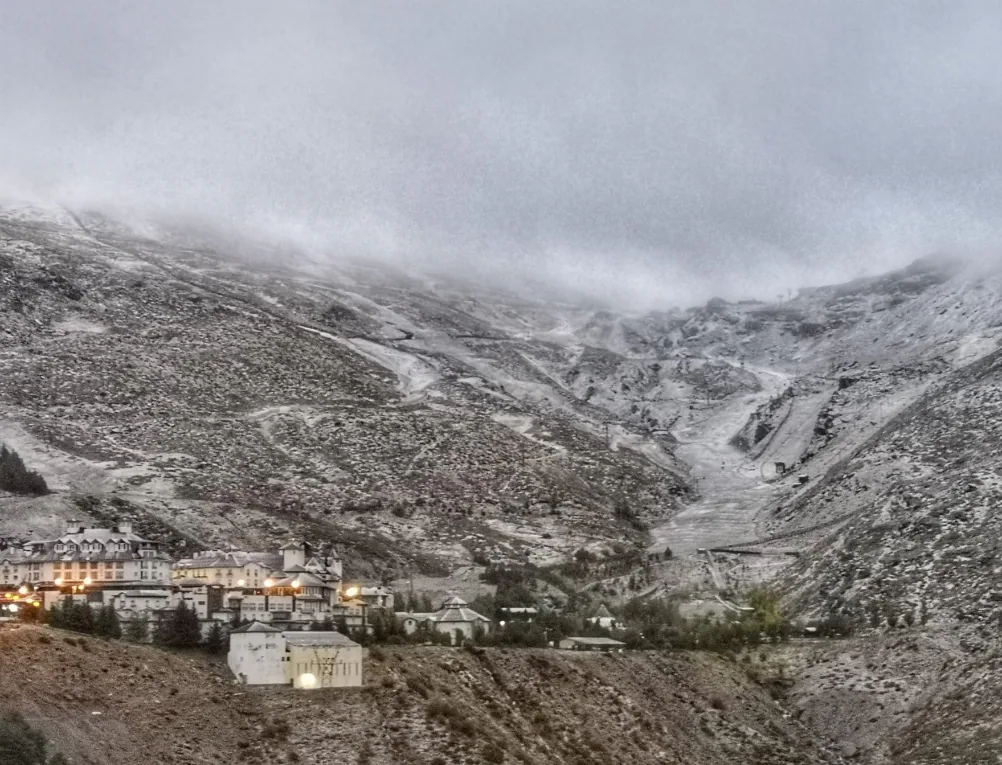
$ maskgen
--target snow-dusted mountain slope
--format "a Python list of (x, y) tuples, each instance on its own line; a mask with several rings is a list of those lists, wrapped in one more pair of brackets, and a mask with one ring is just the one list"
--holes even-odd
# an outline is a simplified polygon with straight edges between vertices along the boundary
[[(928, 259), (883, 277), (809, 290), (778, 304), (709, 302), (705, 306), (634, 315), (541, 294), (512, 294), (448, 277), (408, 274), (387, 266), (311, 257), (286, 249), (162, 227), (138, 230), (90, 213), (21, 209), (0, 212), (0, 405), (4, 409), (0, 435), (45, 473), (59, 493), (39, 500), (5, 499), (7, 528), (45, 527), (70, 513), (131, 513), (175, 530), (189, 544), (269, 544), (290, 533), (337, 539), (364, 568), (439, 571), (478, 558), (559, 562), (582, 546), (611, 557), (674, 546), (682, 557), (703, 547), (785, 538), (800, 549), (836, 526), (843, 510), (807, 500), (830, 472), (952, 373), (994, 351), (1002, 322), (1002, 275), (950, 259)], [(785, 462), (790, 472), (773, 476), (774, 462)]]

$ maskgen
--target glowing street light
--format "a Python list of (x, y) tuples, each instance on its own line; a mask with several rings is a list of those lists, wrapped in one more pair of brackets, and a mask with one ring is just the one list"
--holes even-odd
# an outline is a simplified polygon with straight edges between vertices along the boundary
[(274, 581), (269, 578), (264, 581), (264, 587), (266, 588), (270, 588), (274, 585)]
[(238, 579), (237, 582), (237, 586), (240, 587), (244, 587), (246, 583), (244, 579)]
[(19, 611), (19, 606), (16, 604), (12, 603), (7, 606), (8, 610), (12, 613), (17, 613), (18, 609)]
[(29, 590), (27, 586), (23, 585), (18, 589), (18, 593), (23, 596), (28, 594)]
[(83, 583), (84, 586), (88, 586), (91, 585), (92, 581), (91, 577), (88, 576), (84, 578)]
[(56, 577), (54, 581), (54, 584), (58, 587), (62, 586), (64, 580), (60, 577)]
[(297, 579), (295, 579), (291, 584), (294, 590), (295, 589), (299, 589), (301, 585), (301, 582)]
[(353, 598), (357, 596), (359, 592), (359, 588), (353, 586), (346, 590), (346, 597)]

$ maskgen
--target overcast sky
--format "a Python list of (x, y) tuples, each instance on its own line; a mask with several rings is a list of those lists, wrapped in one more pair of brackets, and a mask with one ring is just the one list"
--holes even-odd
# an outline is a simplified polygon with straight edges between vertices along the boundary
[(278, 2), (53, 0), (0, 3), (0, 190), (85, 205), (124, 205), (150, 211), (195, 212), (232, 224), (290, 232), (332, 253), (373, 253), (407, 262), (492, 265), (510, 274), (534, 273), (637, 306), (751, 294), (771, 296), (790, 286), (849, 278), (942, 249), (990, 253), (1002, 243), (1002, 4), (995, 2), (716, 0), (380, 2), (376, 0)]

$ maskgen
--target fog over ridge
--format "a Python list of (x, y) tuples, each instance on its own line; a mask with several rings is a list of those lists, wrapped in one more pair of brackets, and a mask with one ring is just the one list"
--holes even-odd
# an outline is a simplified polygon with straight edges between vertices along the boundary
[(718, 0), (616, 4), (577, 0), (446, 3), (220, 1), (141, 4), (120, 0), (56, 1), (0, 6), (0, 192), (84, 207), (129, 209), (152, 215), (198, 215), (226, 226), (291, 236), (317, 251), (379, 256), (396, 263), (547, 280), (630, 307), (689, 304), (711, 297), (771, 296), (802, 285), (837, 281), (896, 267), (934, 251), (992, 253), (1002, 249), (1002, 147), (992, 133), (1002, 119), (1002, 7), (990, 2), (726, 2)]

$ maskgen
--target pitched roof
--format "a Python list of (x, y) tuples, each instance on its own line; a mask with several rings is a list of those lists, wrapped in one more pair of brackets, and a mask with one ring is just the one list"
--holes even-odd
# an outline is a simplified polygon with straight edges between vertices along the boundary
[(177, 561), (175, 565), (175, 569), (230, 568), (242, 568), (248, 565), (257, 564), (272, 571), (280, 570), (282, 563), (281, 555), (270, 553), (261, 553), (238, 551), (210, 551), (191, 558), (187, 558)]
[(595, 614), (595, 618), (613, 618), (612, 614), (609, 611), (603, 602)]
[(255, 621), (238, 628), (231, 630), (230, 634), (253, 633), (280, 634), (282, 631), (261, 622)]
[(304, 570), (303, 573), (288, 576), (274, 582), (272, 587), (292, 587), (293, 581), (298, 581), (301, 587), (325, 587), (330, 588), (331, 586), (315, 575)]
[(356, 647), (360, 645), (341, 633), (328, 631), (293, 631), (282, 633), (288, 644), (303, 647), (339, 646), (350, 647)]
[(482, 622), (490, 622), (491, 620), (468, 608), (467, 603), (457, 596), (453, 596), (443, 604), (443, 608), (438, 611), (431, 617), (437, 622), (443, 623)]

